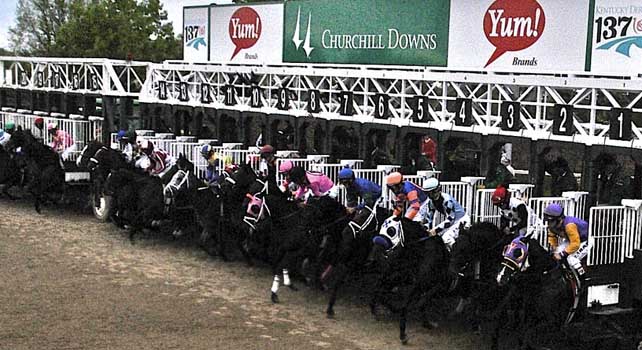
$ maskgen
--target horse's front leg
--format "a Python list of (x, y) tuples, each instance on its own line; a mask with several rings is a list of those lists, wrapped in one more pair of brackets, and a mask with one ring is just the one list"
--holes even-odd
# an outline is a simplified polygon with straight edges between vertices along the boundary
[(281, 249), (278, 249), (273, 261), (272, 268), (273, 276), (273, 281), (271, 289), (271, 301), (274, 303), (279, 303), (278, 292), (281, 280), (280, 277), (281, 269), (281, 263), (285, 256), (285, 252)]
[(348, 268), (343, 264), (339, 264), (335, 270), (336, 280), (334, 284), (330, 290), (330, 295), (327, 308), (326, 310), (326, 314), (328, 318), (333, 318), (335, 314), (334, 309), (339, 288), (342, 286), (348, 273)]

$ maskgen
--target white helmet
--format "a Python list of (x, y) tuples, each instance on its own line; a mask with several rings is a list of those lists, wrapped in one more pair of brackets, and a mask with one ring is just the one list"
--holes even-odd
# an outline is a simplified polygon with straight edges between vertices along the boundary
[(429, 192), (439, 189), (439, 182), (436, 178), (432, 177), (425, 180), (424, 179), (423, 185), (422, 187), (424, 191)]

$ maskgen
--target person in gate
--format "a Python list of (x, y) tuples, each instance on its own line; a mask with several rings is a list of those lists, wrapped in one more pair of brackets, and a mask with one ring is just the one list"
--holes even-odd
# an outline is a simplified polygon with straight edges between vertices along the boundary
[(576, 273), (579, 282), (583, 277), (585, 273), (582, 262), (586, 257), (590, 249), (590, 245), (588, 241), (588, 223), (580, 218), (564, 215), (564, 209), (558, 203), (552, 203), (547, 206), (544, 211), (544, 221), (548, 223), (548, 241), (550, 249), (555, 259), (560, 261), (565, 259), (568, 264)]
[[(469, 225), (471, 220), (467, 213), (459, 203), (450, 194), (442, 192), (438, 179), (434, 178), (429, 178), (423, 181), (422, 188), (428, 197), (419, 210), (419, 214), (414, 220), (420, 222), (425, 226), (428, 231), (430, 236), (440, 235), (450, 251), (459, 235), (460, 225)], [(433, 228), (436, 211), (445, 216), (444, 220)]]
[(259, 165), (259, 174), (263, 179), (276, 185), (276, 162), (277, 158), (276, 155), (276, 151), (273, 146), (267, 144), (262, 146), (259, 151), (261, 159)]
[(295, 192), (299, 188), (296, 184), (291, 181), (290, 176), (291, 171), (294, 167), (294, 163), (289, 160), (284, 160), (279, 166), (278, 170), (280, 175), (284, 177), (284, 179), (279, 187), (282, 192), (286, 193), (291, 192), (291, 193)]
[(67, 161), (72, 153), (76, 150), (76, 145), (72, 137), (69, 133), (65, 131), (60, 129), (57, 123), (49, 123), (47, 127), (48, 133), (52, 138), (52, 142), (50, 145), (53, 150), (60, 154), (63, 161)]
[(396, 196), (393, 216), (400, 217), (404, 212), (404, 208), (407, 202), (408, 206), (405, 212), (405, 217), (408, 219), (413, 220), (420, 210), (421, 204), (425, 202), (427, 198), (426, 193), (417, 185), (409, 181), (404, 181), (402, 173), (396, 172), (391, 172), (386, 178), (386, 182), (387, 186)]
[[(339, 171), (338, 175), (339, 183), (346, 188), (347, 206), (347, 212), (352, 213), (356, 212), (360, 213), (363, 208), (368, 207), (374, 210), (374, 205), (381, 196), (382, 192), (379, 185), (369, 180), (362, 178), (356, 178), (352, 168), (346, 167)], [(368, 211), (366, 215), (370, 215), (370, 211)], [(359, 203), (359, 199), (361, 199), (361, 203)]]
[(5, 134), (6, 133), (13, 134), (15, 131), (15, 123), (12, 121), (6, 121), (4, 127)]
[(176, 159), (163, 150), (155, 147), (151, 141), (143, 139), (139, 143), (140, 151), (146, 156), (138, 161), (136, 165), (142, 168), (150, 175), (160, 177), (163, 181), (163, 183), (167, 183), (170, 178), (174, 175), (170, 169), (174, 166)]
[(123, 155), (124, 155), (126, 162), (130, 163), (133, 162), (138, 152), (137, 142), (137, 136), (134, 130), (129, 131), (125, 130), (121, 130), (116, 134), (116, 139), (119, 143), (119, 146)]
[(32, 129), (32, 133), (35, 138), (42, 143), (45, 138), (44, 120), (42, 117), (39, 117), (35, 118), (34, 123), (35, 128)]
[(499, 207), (501, 216), (500, 221), (500, 229), (507, 234), (526, 236), (530, 236), (534, 233), (538, 219), (534, 212), (521, 200), (512, 196), (506, 187), (500, 185), (494, 191), (491, 198), (493, 205)]
[(309, 196), (320, 197), (325, 195), (335, 198), (338, 196), (338, 192), (332, 180), (323, 173), (307, 171), (303, 168), (299, 166), (295, 166), (290, 170), (289, 175), (290, 181), (298, 186), (298, 188), (294, 195), (295, 199), (306, 201)]

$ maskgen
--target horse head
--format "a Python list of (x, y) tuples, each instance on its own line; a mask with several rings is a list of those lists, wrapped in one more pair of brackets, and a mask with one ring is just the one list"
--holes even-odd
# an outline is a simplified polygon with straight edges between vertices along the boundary
[(502, 255), (503, 259), (500, 270), (496, 278), (498, 285), (502, 286), (506, 286), (509, 282), (522, 273), (527, 272), (543, 272), (547, 269), (541, 263), (542, 260), (553, 260), (541, 246), (538, 241), (529, 237), (519, 236), (512, 240), (509, 244), (505, 246)]
[(504, 246), (502, 233), (495, 224), (488, 222), (474, 223), (470, 228), (464, 227), (460, 229), (459, 235), (452, 249), (449, 267), (449, 273), (454, 276), (458, 275), (463, 276), (464, 272), (470, 264), (477, 260), (501, 257), (501, 248)]
[(98, 166), (101, 153), (105, 152), (109, 149), (102, 143), (98, 141), (92, 141), (83, 148), (79, 156), (76, 161), (76, 165), (80, 168), (86, 168), (92, 171)]
[(385, 220), (382, 224), (378, 234), (373, 239), (373, 246), (368, 261), (381, 261), (381, 257), (389, 256), (397, 253), (407, 246), (420, 242), (427, 238), (424, 228), (420, 223), (404, 218), (400, 218), (395, 216), (391, 216)]
[(194, 164), (186, 157), (185, 157), (183, 153), (180, 153), (178, 158), (176, 162), (176, 165), (179, 170), (187, 172), (194, 172)]
[(226, 180), (221, 184), (221, 188), (224, 193), (230, 195), (235, 195), (243, 196), (247, 193), (250, 186), (254, 183), (257, 178), (255, 171), (247, 164), (242, 164), (238, 169), (224, 179)]

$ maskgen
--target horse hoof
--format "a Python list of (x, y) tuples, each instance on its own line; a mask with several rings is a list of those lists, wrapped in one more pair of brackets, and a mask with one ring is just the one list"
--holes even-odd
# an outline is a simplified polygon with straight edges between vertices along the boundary
[(326, 312), (326, 315), (328, 319), (334, 319), (335, 315), (335, 313), (332, 309), (328, 309)]
[(286, 286), (288, 287), (288, 288), (293, 291), (297, 291), (299, 290), (295, 285), (291, 284)]
[(401, 337), (400, 338), (402, 345), (407, 345), (409, 340), (409, 337), (406, 335), (405, 335)]
[(422, 324), (423, 327), (430, 330), (435, 329), (439, 327), (438, 323), (433, 321), (424, 321)]
[(273, 292), (271, 294), (271, 299), (272, 303), (276, 304), (279, 303), (279, 299), (277, 294)]

